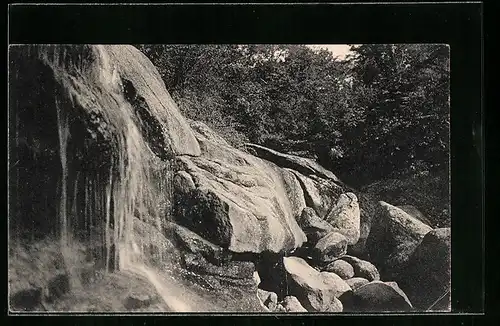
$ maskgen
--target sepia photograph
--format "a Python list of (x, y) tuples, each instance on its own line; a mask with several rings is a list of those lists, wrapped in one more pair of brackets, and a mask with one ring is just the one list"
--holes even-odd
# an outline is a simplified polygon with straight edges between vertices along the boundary
[(405, 44), (21, 44), (8, 46), (9, 128), (8, 304), (10, 312), (149, 313), (153, 312), (304, 313), (451, 312), (450, 105), (450, 47), (446, 44)]

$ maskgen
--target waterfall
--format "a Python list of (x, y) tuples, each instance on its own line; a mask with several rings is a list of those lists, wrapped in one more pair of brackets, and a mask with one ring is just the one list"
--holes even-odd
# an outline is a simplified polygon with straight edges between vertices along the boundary
[[(162, 230), (163, 219), (169, 219), (172, 203), (172, 163), (156, 157), (144, 139), (133, 106), (125, 99), (119, 73), (114, 67), (104, 48), (100, 46), (93, 46), (92, 51), (99, 64), (95, 65), (94, 70), (82, 72), (84, 64), (80, 57), (75, 60), (77, 66), (70, 67), (69, 52), (50, 47), (41, 52), (40, 58), (53, 69), (55, 78), (64, 89), (63, 94), (69, 94), (69, 101), (63, 102), (57, 98), (56, 103), (61, 171), (59, 211), (61, 246), (66, 267), (72, 266), (71, 245), (73, 232), (81, 231), (88, 240), (89, 244), (93, 244), (95, 234), (103, 246), (101, 258), (107, 271), (128, 270), (147, 278), (156, 289), (169, 307), (175, 311), (186, 311), (190, 309), (174, 297), (176, 293), (169, 292), (153, 269), (148, 266), (145, 260), (144, 247), (139, 238), (134, 240), (134, 219), (142, 220)], [(111, 148), (109, 157), (104, 154), (100, 157), (93, 157), (83, 148), (84, 154), (89, 160), (106, 158), (107, 162), (103, 162), (104, 168), (89, 169), (85, 170), (78, 164), (73, 164), (76, 147), (89, 145), (77, 143), (77, 137), (72, 134), (72, 115), (91, 115), (96, 109), (100, 119), (99, 132), (107, 135), (106, 141)], [(94, 135), (92, 141), (97, 141)]]

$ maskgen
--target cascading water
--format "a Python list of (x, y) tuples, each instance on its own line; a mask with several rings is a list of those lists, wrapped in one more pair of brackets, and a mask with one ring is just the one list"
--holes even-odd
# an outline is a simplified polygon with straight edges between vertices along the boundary
[[(55, 77), (69, 94), (70, 103), (56, 102), (61, 170), (59, 217), (61, 234), (61, 246), (66, 266), (71, 266), (71, 250), (73, 233), (82, 228), (84, 236), (91, 243), (96, 232), (103, 230), (97, 237), (103, 244), (102, 253), (106, 270), (128, 270), (141, 275), (146, 278), (153, 284), (168, 306), (175, 311), (189, 311), (188, 306), (172, 296), (155, 272), (145, 264), (144, 247), (140, 239), (134, 239), (134, 219), (145, 220), (162, 230), (162, 219), (168, 217), (172, 199), (172, 171), (171, 163), (162, 161), (152, 153), (139, 129), (133, 107), (124, 97), (120, 77), (117, 71), (111, 64), (106, 50), (98, 46), (92, 49), (99, 63), (99, 71), (81, 73), (85, 69), (83, 60), (76, 60), (78, 67), (64, 67), (68, 54), (64, 50), (60, 53), (55, 49), (41, 53), (42, 60), (54, 70)], [(68, 108), (74, 108), (78, 106), (87, 108), (96, 106), (101, 123), (99, 131), (107, 136), (111, 148), (108, 162), (104, 162), (105, 168), (90, 171), (72, 161), (76, 144), (71, 144), (71, 123)], [(67, 75), (66, 71), (71, 71), (76, 78)], [(162, 176), (158, 178), (158, 169), (160, 165)], [(81, 81), (89, 78), (96, 79), (85, 82)], [(68, 213), (71, 202), (71, 214)]]

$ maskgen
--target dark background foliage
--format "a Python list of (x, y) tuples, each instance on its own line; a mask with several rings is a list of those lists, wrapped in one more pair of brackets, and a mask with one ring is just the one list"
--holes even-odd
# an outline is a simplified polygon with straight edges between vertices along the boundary
[(449, 135), (450, 119), (449, 96), (450, 77), (449, 46), (440, 44), (367, 44), (350, 46), (351, 51), (345, 60), (340, 60), (329, 51), (319, 50), (303, 45), (137, 45), (157, 66), (167, 87), (186, 117), (207, 123), (235, 146), (250, 142), (266, 146), (282, 152), (313, 158), (354, 187), (362, 188), (373, 196), (397, 204), (411, 204), (422, 210), (438, 226), (449, 226)]

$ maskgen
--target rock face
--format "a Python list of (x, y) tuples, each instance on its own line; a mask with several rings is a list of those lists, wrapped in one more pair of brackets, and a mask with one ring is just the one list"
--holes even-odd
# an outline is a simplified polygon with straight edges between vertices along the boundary
[(334, 273), (324, 272), (319, 272), (307, 264), (303, 259), (296, 257), (285, 257), (283, 260), (289, 283), (289, 288), (290, 294), (294, 295), (308, 311), (324, 311), (337, 312), (342, 310), (342, 306), (337, 298), (343, 293), (351, 290), (347, 283)]
[(325, 218), (325, 220), (333, 226), (335, 230), (344, 235), (348, 239), (348, 244), (353, 245), (357, 243), (360, 237), (360, 212), (358, 200), (355, 194), (350, 192), (345, 194), (341, 194), (335, 206)]
[(202, 150), (201, 157), (178, 157), (177, 164), (178, 170), (187, 172), (193, 179), (196, 189), (185, 192), (180, 189), (176, 192), (175, 209), (177, 221), (214, 243), (233, 252), (251, 252), (258, 253), (264, 251), (278, 252), (299, 247), (306, 240), (306, 236), (296, 222), (296, 218), (305, 206), (301, 189), (296, 180), (286, 171), (269, 162), (264, 161), (229, 146), (206, 131), (204, 134), (195, 133)]
[(398, 284), (404, 289), (411, 301), (417, 309), (424, 309), (441, 310), (450, 311), (450, 306), (451, 272), (451, 228), (441, 228), (435, 229), (426, 234), (423, 240), (413, 253), (406, 267), (400, 274), (398, 278)]
[(353, 278), (355, 273), (353, 268), (352, 265), (347, 262), (343, 260), (336, 260), (324, 267), (323, 271), (331, 272), (336, 274), (342, 278), (342, 279), (347, 280)]
[(413, 252), (428, 232), (433, 229), (398, 208), (382, 201), (379, 204), (379, 214), (377, 220), (373, 223), (370, 234), (367, 241), (367, 247), (370, 256), (370, 260), (377, 265), (383, 278), (388, 279), (393, 279), (404, 265), (405, 265)]
[(330, 262), (341, 256), (345, 255), (347, 250), (347, 240), (345, 236), (337, 232), (331, 232), (324, 237), (320, 239), (314, 247), (312, 251), (314, 257), (320, 262), (325, 263)]
[(245, 145), (246, 149), (253, 154), (266, 160), (270, 161), (283, 168), (289, 168), (299, 172), (305, 175), (316, 175), (322, 178), (333, 180), (335, 182), (339, 182), (339, 179), (330, 171), (324, 168), (313, 160), (298, 156), (281, 153), (259, 145), (248, 143)]
[(313, 209), (309, 207), (305, 207), (297, 221), (302, 230), (304, 231), (310, 244), (316, 244), (318, 240), (322, 238), (335, 229), (331, 225), (319, 217)]
[(349, 263), (353, 267), (355, 276), (358, 277), (364, 278), (370, 281), (380, 280), (380, 275), (376, 267), (371, 263), (367, 261), (359, 259), (359, 258), (347, 255), (345, 255), (340, 259)]
[(389, 282), (373, 281), (362, 286), (351, 292), (346, 293), (340, 297), (345, 312), (395, 312), (412, 311), (413, 307), (403, 291), (399, 288), (395, 282)]

